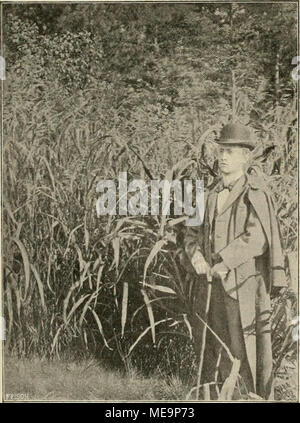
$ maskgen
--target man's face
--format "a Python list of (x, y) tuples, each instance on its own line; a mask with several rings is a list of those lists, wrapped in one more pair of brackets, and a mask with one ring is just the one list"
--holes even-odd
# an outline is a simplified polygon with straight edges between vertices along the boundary
[(237, 146), (219, 146), (217, 151), (219, 167), (223, 174), (228, 174), (235, 173), (240, 171), (244, 171), (246, 163), (248, 159), (248, 151), (244, 148)]

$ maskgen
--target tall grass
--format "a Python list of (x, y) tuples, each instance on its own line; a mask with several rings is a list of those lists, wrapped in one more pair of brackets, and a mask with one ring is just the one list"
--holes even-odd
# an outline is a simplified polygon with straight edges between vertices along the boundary
[[(117, 181), (119, 172), (127, 170), (129, 179), (180, 179), (185, 176), (203, 178), (207, 184), (213, 182), (215, 168), (211, 141), (218, 126), (202, 120), (187, 109), (164, 110), (162, 106), (140, 101), (139, 107), (130, 107), (130, 97), (122, 103), (118, 89), (106, 82), (94, 82), (89, 88), (72, 95), (64, 91), (55, 79), (44, 82), (33, 75), (28, 86), (28, 78), (14, 74), (13, 78), (9, 74), (5, 102), (4, 129), (4, 291), (7, 326), (6, 348), (20, 356), (63, 357), (74, 354), (83, 357), (92, 354), (124, 365), (127, 371), (144, 356), (143, 370), (169, 356), (171, 347), (164, 343), (164, 338), (173, 339), (185, 352), (181, 361), (188, 356), (186, 340), (192, 341), (195, 300), (194, 286), (181, 265), (183, 222), (175, 216), (126, 217), (122, 216), (96, 216), (96, 185), (101, 178)], [(283, 106), (269, 109), (262, 118), (265, 127), (257, 128), (262, 144), (266, 147), (272, 142), (277, 146), (263, 164), (275, 195), (283, 237), (287, 275), (295, 287), (295, 263), (297, 232), (297, 194), (294, 181), (297, 169), (296, 118), (296, 103), (288, 102)], [(291, 319), (295, 312), (296, 295), (290, 290), (274, 303), (273, 337), (275, 357), (275, 366), (278, 370), (282, 360), (295, 355), (296, 346), (291, 337)], [(152, 341), (157, 347), (150, 359), (148, 348)]]

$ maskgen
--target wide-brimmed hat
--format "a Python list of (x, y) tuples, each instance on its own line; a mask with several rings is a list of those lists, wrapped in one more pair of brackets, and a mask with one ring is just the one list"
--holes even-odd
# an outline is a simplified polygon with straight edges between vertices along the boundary
[(248, 127), (239, 123), (232, 123), (227, 124), (221, 129), (219, 138), (216, 141), (217, 144), (222, 145), (235, 146), (239, 146), (248, 148), (252, 150), (255, 146), (255, 142), (252, 130)]

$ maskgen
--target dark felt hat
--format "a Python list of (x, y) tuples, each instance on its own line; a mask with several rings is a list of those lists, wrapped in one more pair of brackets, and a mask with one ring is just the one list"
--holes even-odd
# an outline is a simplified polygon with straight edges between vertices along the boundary
[(252, 150), (255, 146), (255, 142), (253, 138), (252, 132), (250, 128), (246, 126), (239, 123), (228, 123), (221, 129), (219, 138), (216, 140), (217, 144), (222, 145), (234, 146), (234, 145), (248, 148)]

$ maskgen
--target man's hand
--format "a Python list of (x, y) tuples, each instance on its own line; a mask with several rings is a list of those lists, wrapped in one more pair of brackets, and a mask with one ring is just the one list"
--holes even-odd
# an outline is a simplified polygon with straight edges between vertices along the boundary
[(216, 277), (220, 277), (222, 281), (224, 281), (229, 271), (229, 268), (223, 263), (225, 262), (223, 262), (215, 264), (211, 270), (212, 275)]
[(210, 267), (199, 250), (196, 250), (191, 260), (191, 262), (197, 274), (200, 275), (206, 274), (209, 280), (211, 279), (210, 274)]

